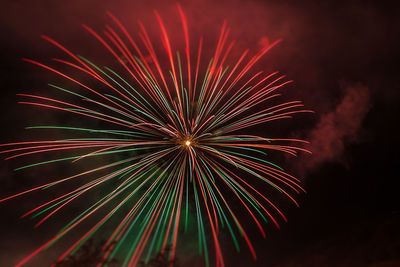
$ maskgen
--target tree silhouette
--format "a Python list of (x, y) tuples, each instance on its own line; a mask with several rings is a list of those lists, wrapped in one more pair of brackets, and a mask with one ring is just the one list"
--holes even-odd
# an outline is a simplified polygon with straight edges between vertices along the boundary
[(86, 243), (79, 248), (74, 254), (68, 256), (64, 259), (56, 262), (53, 266), (60, 267), (94, 267), (100, 264), (106, 264), (109, 266), (113, 266), (118, 263), (118, 260), (112, 259), (104, 260), (103, 256), (106, 250), (113, 245), (112, 243), (104, 250), (102, 249), (105, 242), (101, 242), (96, 245), (93, 239), (89, 239)]
[(178, 259), (176, 256), (173, 260), (169, 259), (169, 256), (171, 248), (168, 245), (164, 250), (163, 252), (158, 252), (157, 255), (152, 258), (147, 264), (143, 261), (140, 262), (141, 266), (144, 267), (171, 267), (169, 266), (179, 267), (178, 260)]
[[(93, 239), (89, 239), (86, 243), (79, 248), (75, 253), (68, 256), (64, 259), (56, 262), (53, 266), (58, 267), (95, 267), (99, 264), (110, 266), (117, 266), (119, 261), (116, 259), (112, 259), (104, 260), (103, 256), (105, 252), (115, 244), (113, 243), (109, 244), (104, 250), (103, 247), (105, 242), (103, 241), (97, 244), (95, 242)], [(176, 257), (172, 261), (169, 257), (170, 251), (171, 249), (168, 245), (163, 252), (159, 252), (147, 263), (140, 261), (139, 263), (141, 267), (171, 267), (169, 266), (179, 267), (178, 260)]]

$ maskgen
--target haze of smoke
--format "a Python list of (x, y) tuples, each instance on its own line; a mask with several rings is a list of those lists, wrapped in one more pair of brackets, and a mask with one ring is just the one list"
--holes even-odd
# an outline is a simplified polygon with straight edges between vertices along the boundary
[(303, 174), (313, 170), (325, 162), (331, 162), (340, 161), (347, 144), (355, 142), (359, 139), (359, 134), (362, 122), (370, 107), (370, 93), (367, 87), (357, 84), (345, 88), (345, 94), (340, 102), (333, 111), (322, 115), (315, 128), (311, 130), (306, 139), (310, 141), (313, 155), (305, 160), (299, 160)]

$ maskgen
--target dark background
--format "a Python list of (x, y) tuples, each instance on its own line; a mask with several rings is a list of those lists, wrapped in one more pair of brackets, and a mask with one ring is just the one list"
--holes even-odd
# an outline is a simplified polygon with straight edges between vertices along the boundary
[[(229, 248), (225, 252), (226, 266), (400, 266), (400, 224), (398, 127), (399, 121), (399, 45), (397, 41), (399, 24), (399, 10), (395, 5), (380, 1), (181, 1), (182, 5), (188, 16), (194, 35), (204, 31), (217, 32), (224, 18), (232, 30), (232, 38), (238, 40), (238, 46), (256, 49), (263, 43), (280, 38), (284, 41), (270, 53), (263, 62), (266, 68), (278, 69), (296, 82), (283, 90), (288, 99), (300, 99), (317, 114), (307, 117), (301, 115), (291, 127), (290, 135), (303, 137), (311, 141), (312, 157), (301, 155), (297, 160), (292, 158), (283, 164), (303, 179), (307, 194), (299, 196), (300, 208), (288, 206), (284, 211), (289, 220), (280, 231), (267, 226), (267, 240), (257, 237), (256, 229), (250, 233), (255, 242), (258, 261), (254, 263), (245, 247), (239, 255)], [(60, 53), (40, 38), (40, 34), (46, 34), (84, 55), (92, 50), (92, 43), (83, 41), (91, 38), (80, 26), (83, 22), (99, 29), (108, 21), (104, 11), (110, 10), (127, 25), (136, 24), (138, 17), (148, 24), (155, 21), (152, 10), (157, 9), (166, 20), (176, 15), (175, 3), (168, 1), (3, 1), (0, 22), (1, 44), (1, 90), (0, 105), (1, 122), (0, 143), (26, 140), (33, 137), (22, 128), (57, 119), (56, 115), (16, 104), (19, 98), (14, 94), (24, 92), (47, 92), (46, 83), (55, 76), (21, 61), (22, 56), (46, 62)], [(32, 221), (17, 218), (35, 204), (46, 197), (35, 194), (0, 204), (0, 266), (12, 266), (53, 234), (51, 230), (62, 223), (62, 216), (36, 230), (32, 229)], [(57, 170), (44, 168), (21, 173), (12, 171), (19, 163), (15, 161), (1, 161), (0, 166), (0, 197), (39, 184)], [(44, 256), (43, 263), (34, 260), (31, 266), (45, 266), (58, 253), (56, 249)], [(196, 258), (188, 258), (178, 254), (184, 264), (196, 265)]]

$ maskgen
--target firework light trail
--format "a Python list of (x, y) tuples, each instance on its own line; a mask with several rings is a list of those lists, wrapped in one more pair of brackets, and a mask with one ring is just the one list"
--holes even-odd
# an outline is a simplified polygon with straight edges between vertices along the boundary
[[(88, 26), (83, 26), (108, 52), (119, 65), (119, 69), (98, 66), (93, 61), (75, 54), (56, 41), (48, 37), (43, 38), (64, 52), (69, 59), (54, 59), (58, 68), (28, 59), (26, 61), (50, 71), (73, 85), (71, 90), (60, 85), (48, 84), (60, 95), (54, 98), (29, 94), (20, 94), (23, 99), (20, 103), (68, 113), (82, 121), (96, 120), (100, 128), (84, 128), (72, 125), (66, 126), (53, 125), (29, 127), (35, 129), (64, 131), (72, 138), (3, 144), (0, 153), (8, 155), (6, 159), (52, 154), (52, 159), (28, 164), (17, 169), (24, 169), (56, 163), (91, 160), (90, 166), (97, 162), (98, 166), (53, 181), (0, 200), (2, 202), (34, 191), (55, 190), (67, 184), (76, 187), (25, 213), (22, 217), (31, 216), (38, 220), (35, 226), (39, 226), (73, 202), (82, 200), (83, 196), (105, 186), (108, 190), (83, 209), (55, 235), (20, 262), (18, 266), (24, 265), (34, 257), (95, 216), (100, 216), (57, 260), (61, 261), (76, 251), (96, 233), (101, 232), (108, 223), (112, 223), (112, 229), (103, 248), (103, 263), (119, 255), (123, 266), (135, 266), (143, 259), (146, 263), (157, 252), (167, 252), (172, 262), (175, 257), (179, 233), (185, 232), (190, 220), (197, 230), (199, 252), (208, 266), (213, 258), (216, 266), (225, 266), (218, 234), (225, 228), (239, 251), (238, 237), (242, 237), (256, 260), (256, 254), (245, 226), (240, 222), (238, 213), (246, 213), (265, 238), (263, 223), (270, 222), (279, 227), (278, 221), (287, 219), (270, 198), (256, 186), (261, 181), (297, 205), (294, 195), (303, 191), (300, 181), (266, 159), (266, 151), (273, 150), (295, 155), (300, 151), (309, 152), (301, 146), (305, 141), (293, 139), (278, 139), (249, 134), (249, 130), (260, 124), (290, 118), (296, 113), (311, 112), (305, 109), (300, 101), (278, 102), (278, 89), (290, 82), (276, 72), (269, 74), (254, 72), (253, 67), (278, 41), (264, 47), (252, 55), (247, 49), (236, 58), (232, 54), (234, 42), (228, 40), (229, 30), (223, 23), (214, 52), (208, 57), (204, 55), (203, 39), (194, 40), (190, 38), (186, 16), (178, 5), (184, 41), (181, 54), (174, 47), (162, 18), (155, 12), (161, 35), (160, 40), (152, 40), (143, 24), (139, 22), (141, 31), (136, 41), (116, 17), (108, 13), (115, 27), (107, 26), (102, 36)], [(108, 158), (106, 164), (98, 158)], [(60, 70), (63, 66), (71, 71)], [(156, 45), (161, 41), (162, 49)], [(293, 146), (297, 142), (300, 146)]]

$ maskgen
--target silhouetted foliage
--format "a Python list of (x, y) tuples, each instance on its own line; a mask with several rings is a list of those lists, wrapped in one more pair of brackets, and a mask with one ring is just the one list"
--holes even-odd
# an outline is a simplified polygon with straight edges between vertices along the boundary
[(107, 264), (109, 266), (115, 266), (119, 261), (115, 259), (105, 260), (103, 258), (104, 253), (114, 244), (112, 243), (107, 246), (105, 250), (103, 250), (103, 246), (106, 242), (102, 242), (96, 245), (93, 239), (89, 239), (86, 243), (79, 248), (74, 254), (68, 256), (61, 261), (57, 261), (53, 266), (60, 267), (96, 267), (99, 263), (103, 264)]
[(179, 267), (178, 260), (178, 258), (176, 257), (172, 260), (169, 259), (170, 252), (171, 248), (169, 246), (165, 248), (163, 252), (156, 253), (158, 254), (150, 260), (147, 264), (143, 261), (139, 262), (142, 267), (171, 267), (169, 266)]

